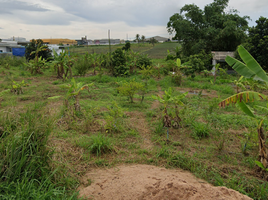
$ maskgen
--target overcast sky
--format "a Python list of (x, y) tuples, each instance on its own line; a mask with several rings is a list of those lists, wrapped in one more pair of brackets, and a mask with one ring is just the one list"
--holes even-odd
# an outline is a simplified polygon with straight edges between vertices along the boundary
[[(186, 4), (194, 3), (202, 9), (214, 0), (0, 0), (0, 38), (9, 38), (13, 36), (18, 37), (24, 37), (28, 40), (42, 38), (60, 38), (79, 39), (85, 35), (91, 39), (98, 39), (107, 38), (108, 29), (111, 29), (111, 38), (129, 39), (133, 39), (137, 33), (149, 37), (159, 35), (159, 36), (170, 37), (167, 32), (166, 25), (170, 17)], [(261, 16), (268, 17), (268, 0), (229, 0), (229, 9), (236, 9), (240, 12), (240, 16), (248, 15), (253, 20), (248, 22), (250, 26), (255, 26), (255, 21)]]

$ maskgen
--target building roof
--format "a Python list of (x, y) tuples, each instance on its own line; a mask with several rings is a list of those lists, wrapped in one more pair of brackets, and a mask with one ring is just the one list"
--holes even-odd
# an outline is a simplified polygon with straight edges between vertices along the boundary
[(41, 39), (44, 43), (51, 44), (61, 44), (59, 43), (66, 44), (77, 44), (77, 42), (78, 41), (74, 40), (59, 38), (53, 38), (49, 39)]
[(11, 41), (3, 41), (5, 42), (0, 42), (0, 46), (3, 47), (18, 48), (22, 46), (20, 45), (18, 45), (17, 42)]

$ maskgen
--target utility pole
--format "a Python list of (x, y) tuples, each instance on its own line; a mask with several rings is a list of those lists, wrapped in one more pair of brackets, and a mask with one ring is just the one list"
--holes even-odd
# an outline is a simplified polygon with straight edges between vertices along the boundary
[(108, 30), (108, 34), (109, 48), (109, 55), (110, 67), (111, 69), (111, 48), (110, 35), (110, 30)]

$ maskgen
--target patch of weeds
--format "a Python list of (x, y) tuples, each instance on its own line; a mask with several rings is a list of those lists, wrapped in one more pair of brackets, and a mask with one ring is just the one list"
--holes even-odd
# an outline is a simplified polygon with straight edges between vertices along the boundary
[(150, 110), (146, 112), (146, 116), (152, 118), (152, 117), (156, 117), (157, 116), (155, 110)]
[(134, 143), (130, 143), (132, 144), (128, 144), (128, 146), (127, 146), (129, 150), (132, 150), (140, 148), (140, 146)]
[(135, 137), (138, 138), (140, 136), (138, 131), (131, 129), (133, 130), (130, 130), (126, 132), (125, 131), (125, 136)]
[(195, 122), (192, 123), (193, 131), (192, 135), (195, 139), (199, 139), (208, 137), (209, 135), (210, 130), (208, 126), (208, 124), (203, 123), (195, 121)]
[(212, 114), (213, 111), (218, 108), (219, 98), (213, 98), (208, 104), (208, 111), (207, 109), (208, 113), (208, 114)]
[(166, 146), (162, 146), (162, 148), (158, 150), (157, 154), (156, 155), (157, 158), (161, 157), (162, 158), (166, 158), (166, 159), (170, 157), (171, 155), (170, 148), (169, 148)]
[(242, 163), (246, 166), (252, 169), (254, 169), (256, 166), (255, 160), (257, 160), (257, 158), (249, 157), (243, 157)]
[(147, 149), (140, 149), (137, 151), (138, 155), (145, 155), (143, 154), (149, 155), (149, 153)]
[(158, 135), (163, 135), (165, 132), (163, 127), (163, 123), (162, 120), (159, 120), (156, 124), (155, 126), (154, 133)]
[(175, 141), (171, 143), (173, 144), (171, 145), (176, 146), (182, 146), (182, 143), (178, 141)]
[(57, 85), (62, 83), (62, 81), (58, 80), (52, 82), (53, 85)]
[(105, 118), (106, 122), (105, 127), (106, 132), (108, 133), (121, 132), (123, 130), (122, 123), (122, 119), (124, 115), (123, 109), (121, 107), (120, 108), (116, 102), (113, 102), (111, 106), (107, 107), (108, 111), (109, 110), (107, 114), (108, 114)]
[(108, 161), (104, 159), (99, 159), (95, 161), (95, 164), (98, 166), (109, 166), (110, 165)]
[(77, 141), (76, 140), (76, 145), (77, 145), (83, 148), (87, 149), (92, 153), (97, 155), (98, 156), (102, 154), (103, 153), (107, 153), (112, 151), (113, 150), (113, 146), (110, 138), (105, 136), (101, 134), (97, 134), (99, 135), (93, 135), (89, 137), (87, 136), (85, 136), (81, 138)]

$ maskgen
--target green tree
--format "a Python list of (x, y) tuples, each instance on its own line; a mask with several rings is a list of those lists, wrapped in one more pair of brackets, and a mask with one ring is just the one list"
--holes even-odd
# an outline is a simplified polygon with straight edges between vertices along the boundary
[(263, 68), (265, 70), (267, 70), (268, 68), (268, 56), (267, 58), (268, 52), (268, 19), (264, 17), (261, 17), (257, 20), (256, 21), (257, 25), (255, 27), (249, 28), (249, 31), (247, 43), (246, 42), (245, 47), (250, 53), (258, 62)]
[(154, 44), (158, 42), (154, 37), (149, 39), (149, 43), (151, 43), (154, 47)]
[(127, 43), (123, 46), (125, 47), (122, 47), (122, 50), (129, 51), (131, 46), (130, 42), (125, 42)]
[[(26, 46), (25, 55), (27, 61), (35, 59), (35, 54), (32, 54), (32, 52), (34, 52), (38, 50), (38, 48), (39, 48), (44, 45), (42, 40), (41, 39), (37, 39), (37, 40), (32, 39), (32, 41)], [(48, 49), (47, 46), (44, 47), (47, 47), (43, 49), (42, 51), (38, 52), (38, 56), (41, 57), (46, 60), (49, 60), (53, 58), (51, 52), (52, 51)]]
[(167, 25), (168, 32), (171, 33), (175, 32), (175, 37), (173, 38), (181, 41), (183, 53), (187, 56), (199, 53), (203, 48), (208, 54), (211, 50), (218, 51), (232, 51), (236, 49), (236, 47), (244, 41), (246, 37), (246, 33), (245, 33), (248, 28), (248, 21), (247, 23), (248, 16), (240, 17), (237, 10), (230, 10), (229, 12), (225, 12), (226, 7), (227, 8), (229, 0), (213, 0), (215, 1), (205, 6), (203, 11), (194, 4), (187, 4), (182, 7), (179, 12), (170, 17), (170, 19)]
[(139, 44), (140, 39), (140, 35), (138, 34), (136, 34), (136, 42), (138, 42)]
[(129, 74), (129, 66), (126, 65), (126, 61), (127, 61), (125, 53), (121, 48), (117, 48), (112, 54), (112, 72), (114, 76), (130, 75)]
[(146, 42), (145, 41), (145, 36), (143, 35), (142, 34), (141, 39), (142, 43)]

